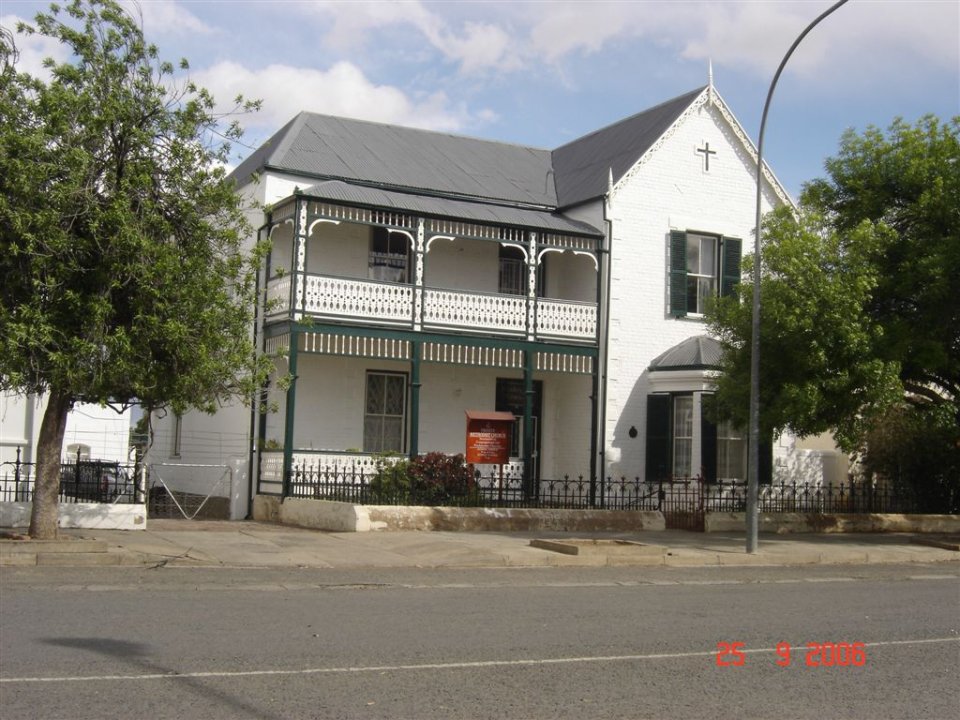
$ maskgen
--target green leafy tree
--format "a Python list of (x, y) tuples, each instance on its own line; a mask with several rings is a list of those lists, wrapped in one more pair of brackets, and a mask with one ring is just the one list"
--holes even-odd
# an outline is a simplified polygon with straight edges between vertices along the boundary
[[(825, 162), (828, 176), (805, 185), (798, 210), (783, 209), (767, 217), (764, 224), (761, 330), (761, 426), (764, 433), (789, 428), (801, 436), (832, 430), (846, 451), (863, 450), (873, 436), (876, 461), (880, 459), (876, 438), (907, 438), (883, 425), (929, 429), (927, 456), (939, 458), (936, 473), (948, 473), (957, 466), (960, 436), (960, 295), (956, 289), (960, 263), (960, 117), (945, 123), (929, 115), (914, 126), (897, 119), (886, 132), (871, 127), (862, 134), (845, 133), (839, 154)], [(751, 283), (741, 285), (740, 300), (721, 300), (711, 313), (711, 326), (725, 345), (724, 375), (718, 388), (719, 414), (746, 423), (748, 405)], [(931, 479), (928, 472), (911, 471), (918, 482)]]
[[(782, 208), (767, 217), (764, 224), (763, 271), (761, 282), (761, 434), (767, 438), (788, 428), (802, 437), (832, 430), (845, 450), (855, 449), (869, 419), (902, 396), (898, 364), (876, 357), (874, 348), (883, 331), (867, 314), (866, 308), (878, 284), (877, 270), (870, 259), (888, 239), (889, 231), (866, 221), (844, 237), (832, 229), (822, 215), (806, 208), (795, 214), (790, 208)], [(743, 426), (748, 425), (752, 283), (741, 283), (738, 296), (721, 299), (710, 313), (712, 328), (725, 347), (722, 372), (717, 382), (717, 412)], [(753, 257), (747, 257), (744, 264), (746, 273), (752, 273)]]
[[(133, 18), (111, 0), (90, 0), (52, 8), (18, 30), (58, 39), (72, 54), (67, 62), (46, 61), (47, 79), (18, 72), (12, 34), (4, 32), (0, 47), (0, 278), (0, 389), (47, 396), (37, 447), (37, 476), (30, 535), (47, 539), (57, 534), (59, 465), (67, 413), (76, 401), (123, 404), (138, 401), (148, 410), (160, 408), (215, 410), (222, 402), (250, 397), (267, 369), (255, 356), (250, 333), (256, 271), (264, 248), (244, 245), (249, 233), (244, 207), (222, 168), (231, 142), (242, 137), (239, 125), (215, 114), (212, 96), (188, 81), (177, 81), (172, 64), (161, 61)], [(235, 112), (256, 109), (238, 97)]]

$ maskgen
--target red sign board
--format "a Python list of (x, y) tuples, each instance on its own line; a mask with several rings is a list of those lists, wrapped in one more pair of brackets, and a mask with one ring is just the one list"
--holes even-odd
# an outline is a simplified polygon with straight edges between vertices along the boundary
[(512, 429), (515, 418), (511, 412), (466, 411), (467, 421), (466, 446), (466, 462), (478, 464), (504, 464), (509, 462)]

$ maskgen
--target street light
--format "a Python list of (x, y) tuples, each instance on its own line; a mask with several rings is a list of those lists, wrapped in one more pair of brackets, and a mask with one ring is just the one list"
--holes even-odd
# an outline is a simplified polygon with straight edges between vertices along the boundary
[(753, 279), (753, 295), (751, 337), (750, 396), (749, 421), (748, 470), (746, 526), (746, 553), (755, 553), (758, 546), (758, 497), (759, 463), (759, 353), (761, 260), (761, 213), (763, 162), (762, 155), (765, 126), (769, 108), (776, 85), (787, 62), (799, 44), (814, 27), (849, 0), (840, 0), (825, 11), (806, 27), (794, 41), (780, 63), (769, 88), (763, 110), (758, 139), (757, 158), (755, 240)]

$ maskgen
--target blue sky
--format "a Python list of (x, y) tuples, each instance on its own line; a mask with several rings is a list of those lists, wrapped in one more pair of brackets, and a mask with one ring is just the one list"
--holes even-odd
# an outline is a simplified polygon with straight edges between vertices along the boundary
[[(548, 2), (324, 2), (317, 0), (143, 0), (125, 5), (142, 14), (146, 34), (167, 60), (189, 59), (191, 77), (225, 103), (239, 93), (264, 100), (263, 112), (244, 120), (247, 143), (259, 145), (300, 110), (350, 116), (550, 149), (706, 83), (711, 61), (715, 85), (755, 142), (764, 100), (775, 69), (795, 36), (831, 3), (827, 1), (733, 0)], [(911, 121), (929, 112), (946, 119), (960, 114), (960, 0), (852, 0), (814, 29), (796, 51), (779, 83), (768, 121), (764, 155), (789, 192), (796, 197), (804, 181), (823, 175), (823, 160), (836, 153), (840, 134), (847, 128), (886, 127), (897, 115)], [(22, 70), (38, 71), (41, 57), (61, 51), (40, 38), (18, 38)], [(0, 0), (0, 23), (11, 29), (17, 18), (29, 20), (49, 3)], [(238, 146), (236, 161), (250, 150)]]

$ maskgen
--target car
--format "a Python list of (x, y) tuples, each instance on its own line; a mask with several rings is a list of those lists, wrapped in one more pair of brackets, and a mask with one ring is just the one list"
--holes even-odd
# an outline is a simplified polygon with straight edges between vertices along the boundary
[(61, 466), (61, 495), (65, 498), (70, 498), (83, 502), (114, 503), (133, 503), (136, 498), (136, 484), (134, 479), (123, 466), (115, 462), (92, 460), (64, 462)]

